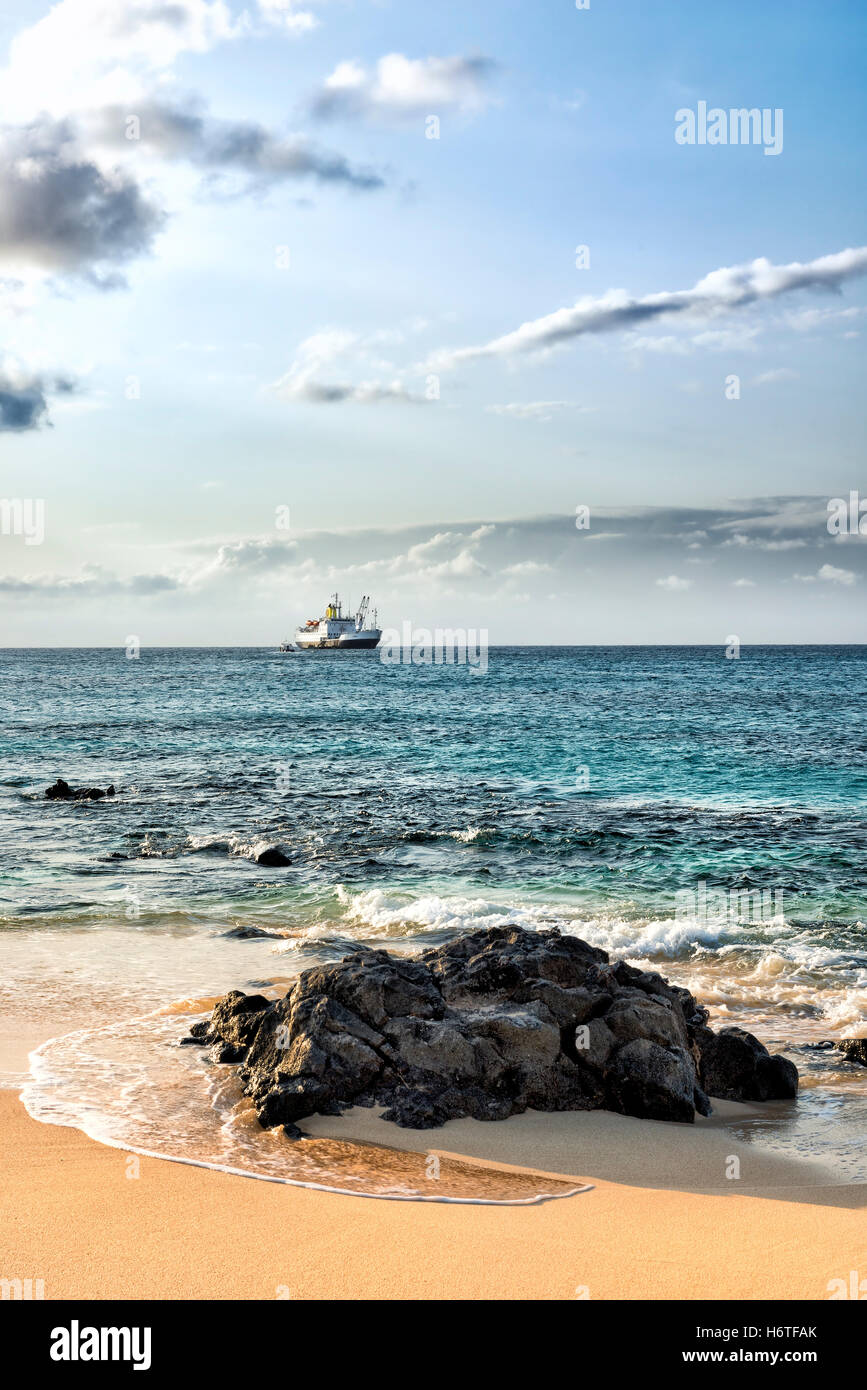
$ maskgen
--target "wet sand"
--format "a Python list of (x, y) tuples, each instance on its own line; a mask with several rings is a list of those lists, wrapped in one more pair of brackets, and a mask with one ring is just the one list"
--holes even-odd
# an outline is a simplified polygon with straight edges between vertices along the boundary
[[(387, 1143), (429, 1155), (451, 1151), (514, 1168), (527, 1166), (594, 1186), (587, 1193), (534, 1205), (500, 1206), (378, 1200), (293, 1187), (135, 1155), (98, 1144), (77, 1131), (31, 1120), (13, 1090), (0, 1091), (2, 1278), (43, 1279), (46, 1298), (343, 1299), (691, 1299), (696, 1298), (827, 1299), (829, 1281), (867, 1268), (867, 1186), (837, 1186), (828, 1172), (735, 1143), (718, 1121), (692, 1127), (658, 1124), (605, 1114), (521, 1116), (494, 1126), (462, 1120), (425, 1134), (388, 1128)], [(373, 1111), (354, 1111), (337, 1121), (309, 1120), (307, 1130), (379, 1144), (386, 1128)], [(728, 1181), (723, 1163), (739, 1157), (742, 1177)]]

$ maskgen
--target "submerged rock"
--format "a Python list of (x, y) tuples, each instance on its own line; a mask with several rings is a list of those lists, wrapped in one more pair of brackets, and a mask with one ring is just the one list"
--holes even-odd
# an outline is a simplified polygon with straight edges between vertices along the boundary
[(288, 866), (291, 861), (278, 845), (266, 845), (268, 846), (257, 847), (252, 856), (257, 865), (268, 867)]
[(73, 789), (63, 778), (58, 778), (55, 784), (44, 791), (47, 799), (97, 800), (115, 796), (115, 789), (112, 784), (105, 790), (98, 788), (85, 788)]
[(363, 947), (340, 962), (306, 970), (281, 1000), (233, 991), (218, 1002), (210, 1018), (191, 1029), (194, 1040), (212, 1047), (215, 1061), (237, 1063), (244, 1093), (252, 1099), (260, 1124), (296, 1133), (298, 1121), (314, 1113), (337, 1114), (350, 1105), (383, 1106), (384, 1117), (403, 1127), (433, 1128), (452, 1118), (502, 1119), (530, 1108), (547, 1111), (605, 1109), (640, 1117), (689, 1123), (710, 1111), (709, 1094), (740, 1101), (790, 1097), (797, 1093), (797, 1068), (783, 1056), (771, 1056), (757, 1039), (737, 1028), (715, 1034), (706, 1027), (707, 1013), (686, 990), (623, 963), (611, 965), (607, 953), (557, 931), (498, 927), (476, 931), (411, 959)]

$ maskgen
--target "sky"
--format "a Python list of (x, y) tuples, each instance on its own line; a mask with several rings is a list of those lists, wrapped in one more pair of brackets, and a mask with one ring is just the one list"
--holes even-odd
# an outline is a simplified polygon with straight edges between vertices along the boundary
[[(273, 645), (323, 609), (330, 592), (374, 598), (383, 624), (486, 630), (490, 643), (866, 642), (867, 576), (864, 355), (867, 272), (864, 160), (867, 10), (854, 0), (698, 6), (688, 1), (469, 0), (453, 7), (401, 0), (106, 0), (8, 0), (0, 17), (0, 646), (119, 645)], [(733, 110), (765, 112), (747, 141)], [(846, 522), (831, 523), (828, 503), (846, 499)]]

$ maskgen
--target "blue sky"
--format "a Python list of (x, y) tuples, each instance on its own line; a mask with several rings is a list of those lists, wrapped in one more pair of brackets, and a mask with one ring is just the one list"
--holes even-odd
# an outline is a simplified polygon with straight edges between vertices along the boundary
[[(11, 3), (0, 20), (0, 405), (0, 498), (44, 499), (44, 542), (0, 533), (1, 642), (11, 645), (88, 643), (275, 642), (334, 589), (372, 589), (386, 621), (488, 627), (492, 641), (723, 641), (730, 631), (756, 641), (864, 640), (865, 538), (827, 534), (826, 499), (867, 487), (864, 451), (865, 218), (863, 69), (867, 13), (857, 3), (696, 6), (685, 3), (469, 3), (460, 7), (350, 0), (267, 0), (247, 8), (201, 0), (64, 0), (56, 7)], [(782, 110), (783, 149), (677, 144), (675, 112), (707, 106)], [(588, 534), (573, 527), (578, 504), (592, 507)], [(732, 524), (765, 544), (731, 543)], [(291, 530), (275, 527), (277, 507), (290, 507)], [(589, 248), (589, 266), (576, 268), (576, 247)]]

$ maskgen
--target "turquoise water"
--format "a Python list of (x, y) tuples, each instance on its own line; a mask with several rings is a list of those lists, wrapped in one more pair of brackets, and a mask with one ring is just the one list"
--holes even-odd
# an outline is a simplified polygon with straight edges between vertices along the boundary
[[(710, 1006), (716, 1022), (738, 1022), (793, 1056), (805, 1076), (803, 1114), (821, 1102), (850, 1114), (865, 1085), (858, 1071), (816, 1043), (867, 1032), (867, 647), (742, 648), (738, 661), (705, 648), (496, 648), (485, 672), (458, 665), (383, 665), (375, 652), (284, 654), (262, 649), (146, 649), (132, 661), (120, 650), (0, 651), (0, 926), (8, 1041), (19, 1031), (34, 1045), (78, 1029), (112, 1026), (180, 1000), (195, 1001), (340, 955), (357, 939), (414, 950), (487, 922), (553, 923), (687, 984)], [(44, 789), (60, 775), (74, 785), (116, 786), (111, 802), (70, 804), (45, 801)], [(65, 1044), (68, 1060), (52, 1079), (54, 1103), (75, 1107), (74, 1049)], [(253, 857), (262, 844), (281, 844), (289, 866), (265, 869)], [(97, 1084), (87, 1103), (99, 1110)]]

